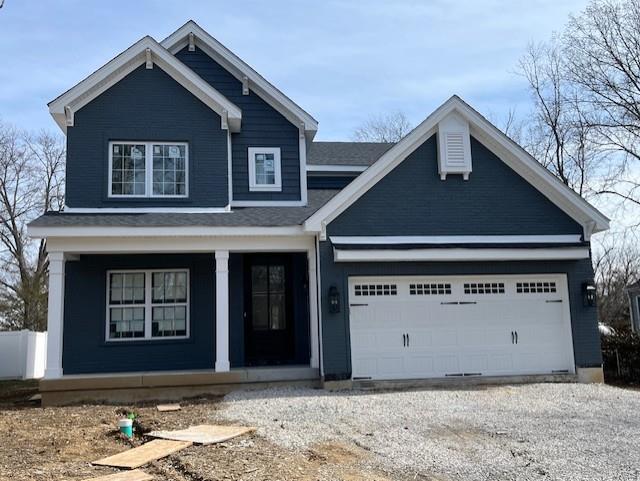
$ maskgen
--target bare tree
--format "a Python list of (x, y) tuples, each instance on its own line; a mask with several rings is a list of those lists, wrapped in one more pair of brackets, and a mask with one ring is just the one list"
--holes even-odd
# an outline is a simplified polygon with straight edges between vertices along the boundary
[(561, 40), (566, 76), (576, 88), (578, 103), (585, 113), (585, 120), (595, 133), (594, 140), (604, 152), (612, 153), (608, 157), (608, 168), (597, 193), (615, 196), (633, 204), (640, 205), (640, 180), (632, 175), (633, 170), (640, 167), (640, 3), (636, 0), (598, 0), (592, 2), (580, 15), (572, 16)]
[(65, 155), (64, 144), (61, 139), (44, 132), (34, 135), (27, 135), (6, 124), (0, 124), (0, 267), (0, 317), (5, 327), (14, 329), (46, 330), (46, 285), (48, 265), (44, 241), (35, 242), (27, 236), (27, 223), (48, 210), (61, 210), (63, 203), (63, 174)]
[(413, 127), (403, 112), (398, 111), (385, 115), (372, 116), (353, 132), (353, 140), (360, 142), (387, 142), (391, 143), (400, 141)]
[(589, 191), (588, 181), (598, 166), (600, 151), (593, 143), (591, 133), (592, 129), (582, 110), (573, 85), (566, 78), (564, 60), (557, 44), (548, 44), (530, 45), (519, 63), (520, 73), (526, 78), (534, 103), (533, 112), (521, 134), (521, 141), (527, 150), (563, 182), (581, 195), (587, 195)]
[(638, 246), (638, 239), (631, 232), (624, 235), (608, 234), (598, 238), (594, 258), (598, 299), (598, 310), (599, 320), (612, 327), (619, 329), (627, 329), (630, 325), (630, 317), (628, 299), (624, 289), (627, 286), (640, 279), (640, 250)]

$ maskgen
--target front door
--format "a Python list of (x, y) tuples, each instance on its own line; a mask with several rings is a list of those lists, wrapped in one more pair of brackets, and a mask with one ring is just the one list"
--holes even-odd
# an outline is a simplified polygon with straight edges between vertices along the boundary
[(245, 352), (247, 365), (266, 365), (290, 363), (295, 360), (293, 305), (291, 274), (291, 256), (274, 254), (247, 255), (245, 269)]

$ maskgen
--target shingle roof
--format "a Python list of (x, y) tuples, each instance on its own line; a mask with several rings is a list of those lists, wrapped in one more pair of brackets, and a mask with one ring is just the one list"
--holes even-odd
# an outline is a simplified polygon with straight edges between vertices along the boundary
[(141, 213), (91, 214), (69, 213), (47, 213), (31, 222), (28, 227), (96, 226), (101, 227), (176, 227), (199, 226), (223, 226), (227, 227), (242, 226), (271, 227), (300, 225), (310, 216), (333, 197), (340, 190), (308, 190), (308, 205), (304, 207), (255, 207), (233, 208), (232, 212), (226, 213)]
[(390, 143), (360, 142), (313, 142), (310, 146), (307, 155), (307, 164), (312, 165), (347, 165), (368, 166), (372, 164), (383, 154), (396, 144)]

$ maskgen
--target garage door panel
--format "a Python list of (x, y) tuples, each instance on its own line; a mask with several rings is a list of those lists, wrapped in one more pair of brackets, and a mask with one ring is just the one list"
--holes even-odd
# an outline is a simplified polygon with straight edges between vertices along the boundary
[[(431, 278), (392, 277), (349, 279), (349, 299), (351, 303), (368, 305), (350, 309), (353, 371), (355, 375), (380, 379), (434, 377), (466, 374), (499, 375), (541, 373), (574, 369), (566, 282), (562, 276), (471, 276)], [(408, 334), (409, 342), (406, 346), (403, 334)], [(358, 284), (360, 296), (354, 296)]]

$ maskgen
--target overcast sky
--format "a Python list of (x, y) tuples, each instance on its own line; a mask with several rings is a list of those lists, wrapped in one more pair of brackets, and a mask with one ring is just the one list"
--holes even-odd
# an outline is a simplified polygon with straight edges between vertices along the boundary
[(529, 99), (523, 80), (515, 74), (517, 61), (529, 41), (546, 41), (554, 31), (561, 30), (569, 14), (583, 9), (586, 0), (499, 1), (495, 0), (353, 1), (176, 1), (6, 0), (0, 12), (0, 119), (27, 129), (56, 129), (45, 104), (147, 34), (160, 41), (189, 19), (193, 19), (316, 118), (320, 124), (318, 140), (350, 140), (353, 130), (368, 116), (394, 110), (404, 111), (415, 124), (455, 92), (491, 119), (502, 119), (511, 107), (521, 116), (527, 111)]

